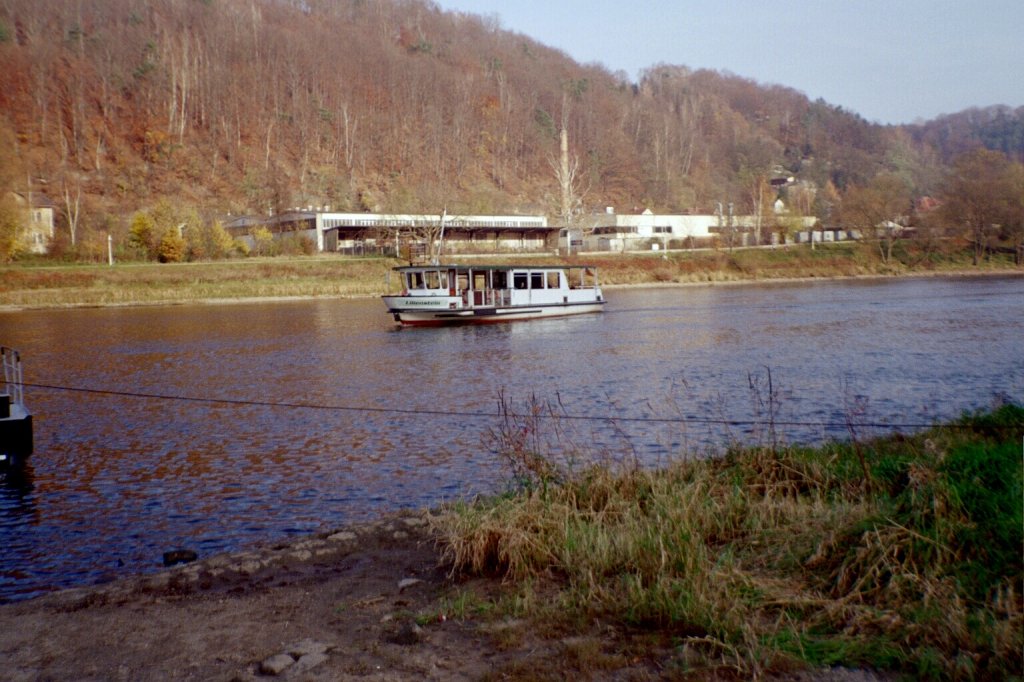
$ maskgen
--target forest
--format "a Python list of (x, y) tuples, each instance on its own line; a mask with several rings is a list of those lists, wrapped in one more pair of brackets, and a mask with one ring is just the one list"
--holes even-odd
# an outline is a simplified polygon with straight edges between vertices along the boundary
[[(303, 205), (344, 211), (487, 214), (544, 213), (559, 225), (610, 205), (620, 212), (711, 213), (718, 202), (733, 203), (740, 214), (754, 212), (776, 199), (775, 178), (790, 179), (786, 201), (801, 214), (874, 226), (877, 216), (911, 221), (926, 197), (950, 197), (957, 166), (991, 168), (1009, 193), (977, 229), (1013, 224), (1024, 163), (1024, 108), (995, 107), (975, 109), (908, 126), (883, 126), (782, 85), (764, 84), (736, 75), (667, 64), (650, 65), (636, 80), (598, 64), (581, 64), (527, 36), (502, 29), (499, 19), (445, 11), (426, 0), (0, 0), (0, 190), (47, 194), (57, 207), (60, 237), (51, 249), (87, 258), (104, 249), (108, 233), (124, 248), (140, 245), (138, 211), (172, 214), (168, 222), (208, 225), (232, 215), (275, 213)], [(559, 136), (568, 132), (572, 177), (559, 177)], [(16, 223), (7, 204), (0, 205), (0, 225)], [(968, 224), (970, 215), (958, 214), (947, 219)], [(569, 206), (561, 197), (566, 184), (572, 193)]]

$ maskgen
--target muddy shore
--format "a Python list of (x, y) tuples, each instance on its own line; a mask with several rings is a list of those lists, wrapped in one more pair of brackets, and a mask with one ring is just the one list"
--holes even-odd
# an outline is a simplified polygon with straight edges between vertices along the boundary
[(205, 558), (154, 574), (126, 578), (110, 584), (64, 590), (31, 600), (0, 606), (0, 680), (243, 680), (269, 678), (327, 680), (358, 679), (479, 679), (511, 654), (481, 645), (488, 633), (476, 623), (447, 618), (441, 609), (451, 585), (426, 526), (425, 514), (405, 513), (291, 542)]
[[(26, 601), (0, 605), (0, 680), (15, 682), (43, 680), (109, 681), (122, 680), (207, 680), (233, 682), (256, 680), (395, 680), (576, 679), (611, 680), (720, 679), (706, 674), (687, 675), (686, 653), (655, 633), (632, 633), (600, 622), (573, 633), (500, 614), (469, 613), (459, 603), (469, 593), (478, 604), (501, 593), (500, 578), (452, 579), (429, 529), (426, 512), (401, 512), (374, 521), (239, 552), (207, 557), (154, 574), (130, 577), (109, 584), (69, 589)], [(830, 669), (786, 672), (771, 679), (809, 681), (866, 682), (892, 679), (862, 670)]]

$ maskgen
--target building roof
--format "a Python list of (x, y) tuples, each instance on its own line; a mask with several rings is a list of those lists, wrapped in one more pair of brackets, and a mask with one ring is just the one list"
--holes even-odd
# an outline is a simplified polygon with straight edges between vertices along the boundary
[(34, 208), (55, 208), (55, 204), (49, 196), (41, 192), (31, 191), (33, 192), (12, 192), (19, 200), (19, 201)]

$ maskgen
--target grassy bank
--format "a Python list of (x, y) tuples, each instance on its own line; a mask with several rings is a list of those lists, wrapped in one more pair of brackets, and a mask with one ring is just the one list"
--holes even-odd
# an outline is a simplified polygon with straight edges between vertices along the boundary
[(522, 485), (507, 495), (448, 508), (433, 520), (457, 575), (502, 576), (506, 586), (498, 596), (462, 595), (449, 606), (457, 614), (487, 613), (524, 618), (550, 634), (619, 631), (619, 649), (581, 652), (575, 666), (585, 672), (616, 665), (610, 658), (657, 655), (666, 673), (749, 677), (810, 666), (870, 667), (926, 679), (1020, 679), (1024, 647), (1022, 449), (1024, 408), (1009, 404), (990, 413), (967, 415), (950, 425), (915, 435), (811, 448), (737, 448), (711, 459), (683, 459), (657, 471), (619, 465), (565, 467), (527, 445), (536, 440), (507, 431), (503, 448)]
[[(0, 306), (34, 308), (77, 306), (132, 305), (278, 297), (351, 297), (384, 294), (387, 271), (400, 262), (388, 259), (360, 259), (321, 255), (295, 258), (253, 259), (174, 264), (138, 263), (107, 265), (58, 264), (42, 261), (0, 266)], [(655, 254), (586, 255), (577, 259), (597, 263), (601, 268), (601, 282), (606, 285), (625, 285), (743, 281), (817, 277), (865, 276), (974, 271), (1021, 272), (1007, 255), (998, 255), (978, 268), (972, 265), (970, 252), (950, 245), (925, 251), (911, 243), (898, 248), (892, 262), (884, 264), (871, 244), (839, 243), (818, 246), (814, 251), (806, 246), (772, 249), (725, 250)], [(503, 263), (521, 261), (523, 256), (486, 258), (488, 262)], [(564, 260), (551, 257), (530, 257), (530, 263), (558, 263)]]
[(325, 256), (255, 259), (173, 264), (142, 263), (107, 265), (70, 265), (24, 264), (0, 266), (0, 306), (36, 308), (77, 306), (140, 305), (167, 303), (187, 303), (216, 300), (292, 297), (350, 297), (382, 294), (387, 271), (394, 263), (381, 259), (349, 259)]

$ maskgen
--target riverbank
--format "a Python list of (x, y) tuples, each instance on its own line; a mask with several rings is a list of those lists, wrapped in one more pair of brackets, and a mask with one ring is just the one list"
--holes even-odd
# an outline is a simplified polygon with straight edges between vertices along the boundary
[[(67, 590), (25, 602), (0, 605), (0, 679), (10, 682), (28, 682), (42, 679), (108, 682), (112, 680), (195, 680), (229, 682), (272, 679), (301, 680), (558, 680), (574, 678), (654, 680), (676, 677), (672, 645), (653, 645), (648, 636), (608, 624), (582, 628), (552, 628), (525, 614), (502, 613), (498, 606), (507, 587), (499, 577), (451, 579), (425, 513), (405, 513), (295, 541), (217, 556), (155, 574), (124, 579), (108, 585)], [(781, 673), (771, 678), (812, 682), (872, 682), (891, 679), (885, 674), (829, 666)]]
[(741, 679), (874, 680), (909, 674), (921, 679), (1020, 677), (1024, 644), (1021, 547), (1023, 410), (1008, 405), (924, 432), (812, 449), (753, 447), (712, 459), (684, 459), (657, 471), (600, 467), (575, 468), (506, 440), (505, 452), (522, 485), (517, 493), (425, 512), (407, 512), (297, 540), (200, 560), (162, 572), (0, 606), (0, 678), (7, 680), (72, 679), (248, 680), (279, 676), (285, 679)]
[[(321, 255), (297, 258), (255, 259), (175, 264), (131, 263), (112, 266), (34, 262), (0, 266), (0, 311), (77, 307), (157, 305), (303, 299), (320, 297), (347, 298), (378, 296), (386, 291), (389, 272), (400, 261), (377, 258), (366, 259)], [(608, 287), (756, 282), (777, 282), (839, 278), (981, 274), (1024, 274), (1007, 255), (998, 255), (978, 266), (972, 265), (970, 251), (954, 248), (926, 251), (909, 247), (898, 250), (893, 262), (883, 263), (871, 245), (852, 243), (820, 244), (814, 251), (805, 246), (648, 254), (588, 254), (576, 259), (599, 265), (602, 286)], [(552, 264), (572, 261), (547, 256), (530, 258), (531, 262)], [(524, 257), (491, 257), (488, 262), (511, 263)]]

